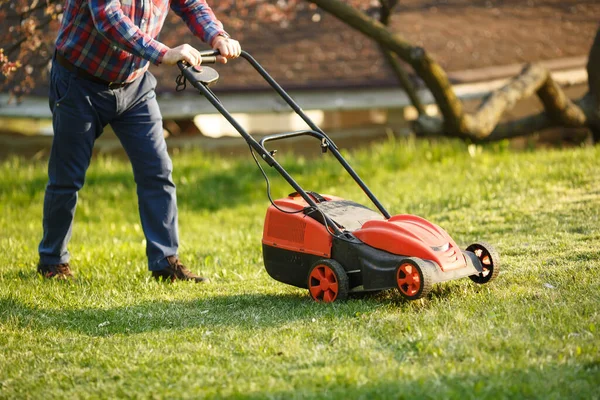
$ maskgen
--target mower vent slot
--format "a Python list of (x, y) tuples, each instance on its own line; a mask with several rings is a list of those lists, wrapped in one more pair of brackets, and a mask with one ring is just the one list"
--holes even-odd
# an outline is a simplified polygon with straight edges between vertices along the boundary
[(267, 234), (271, 237), (296, 243), (303, 244), (306, 227), (306, 222), (290, 218), (286, 215), (274, 213), (271, 214)]

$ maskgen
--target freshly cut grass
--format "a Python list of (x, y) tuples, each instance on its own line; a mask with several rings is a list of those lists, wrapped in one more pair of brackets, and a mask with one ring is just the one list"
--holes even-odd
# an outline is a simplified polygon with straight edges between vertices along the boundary
[[(335, 304), (317, 304), (302, 290), (273, 281), (263, 269), (260, 242), (266, 201), (264, 180), (249, 157), (220, 158), (192, 150), (173, 156), (180, 211), (181, 257), (191, 268), (209, 276), (213, 282), (205, 286), (187, 283), (161, 284), (150, 279), (144, 254), (144, 239), (138, 217), (135, 187), (128, 162), (118, 157), (103, 156), (94, 159), (80, 197), (70, 250), (77, 281), (69, 283), (42, 280), (35, 274), (46, 164), (16, 157), (0, 162), (0, 249), (4, 256), (0, 262), (0, 398), (197, 398), (201, 397), (270, 398), (599, 398), (600, 370), (600, 223), (600, 147), (515, 152), (501, 146), (480, 148), (453, 141), (429, 142), (403, 138), (345, 154), (353, 166), (392, 214), (409, 213), (420, 215), (444, 227), (462, 247), (481, 239), (495, 245), (501, 254), (503, 271), (495, 282), (480, 287), (465, 279), (436, 285), (428, 298), (406, 303), (395, 291)], [(312, 157), (289, 154), (279, 159), (305, 188), (368, 203), (367, 199), (331, 157)], [(273, 198), (284, 197), (291, 189), (270, 170)]]

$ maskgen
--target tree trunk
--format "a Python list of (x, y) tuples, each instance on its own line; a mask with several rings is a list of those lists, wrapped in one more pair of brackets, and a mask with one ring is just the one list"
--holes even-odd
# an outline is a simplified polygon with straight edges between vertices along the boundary
[(425, 110), (423, 104), (418, 96), (417, 91), (414, 86), (410, 81), (410, 78), (407, 72), (396, 58), (394, 54), (385, 47), (380, 46), (382, 53), (386, 59), (387, 62), (394, 72), (402, 88), (406, 93), (419, 115), (425, 115)]
[[(408, 96), (411, 102), (420, 116), (425, 114), (425, 110), (414, 86), (411, 82), (408, 74), (405, 69), (390, 50), (380, 45), (380, 49), (388, 64), (392, 69), (401, 86)], [(380, 0), (380, 21), (383, 25), (388, 26), (392, 13), (393, 8), (397, 5), (397, 0)]]
[(600, 143), (600, 28), (596, 35), (590, 51), (587, 67), (588, 76), (589, 94), (587, 101), (588, 106), (583, 108), (588, 118), (588, 125), (592, 133), (594, 143)]
[(464, 119), (464, 114), (462, 102), (456, 96), (445, 72), (422, 48), (413, 46), (398, 34), (393, 34), (386, 29), (384, 25), (352, 7), (338, 0), (308, 0), (336, 17), (345, 23), (369, 37), (396, 54), (399, 58), (411, 65), (417, 74), (424, 82), (431, 92), (444, 118), (444, 131), (458, 133), (463, 131)]
[[(381, 23), (339, 0), (308, 0), (370, 38), (412, 66), (431, 92), (443, 117), (443, 121), (438, 121), (422, 114), (416, 122), (416, 131), (425, 134), (440, 134), (478, 141), (487, 140), (494, 140), (528, 134), (553, 126), (590, 127), (597, 136), (600, 125), (600, 111), (598, 107), (600, 96), (600, 27), (590, 54), (589, 68), (591, 100), (584, 98), (576, 102), (570, 101), (559, 86), (555, 83), (547, 70), (537, 65), (529, 65), (517, 76), (500, 89), (492, 93), (480, 106), (475, 114), (465, 114), (462, 103), (455, 93), (447, 75), (440, 65), (421, 48), (412, 45), (398, 34), (393, 34)], [(535, 94), (538, 95), (545, 109), (544, 113), (497, 125), (504, 113), (514, 107), (517, 101)]]

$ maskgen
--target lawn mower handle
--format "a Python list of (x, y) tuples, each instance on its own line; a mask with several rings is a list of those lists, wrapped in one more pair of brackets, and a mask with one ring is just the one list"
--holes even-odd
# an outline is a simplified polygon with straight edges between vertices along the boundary
[(301, 136), (311, 136), (321, 140), (322, 151), (326, 152), (329, 146), (327, 142), (327, 137), (321, 133), (311, 130), (299, 130), (299, 131), (280, 133), (269, 135), (262, 138), (258, 143), (266, 149), (265, 143), (268, 141), (272, 141), (284, 139)]
[[(215, 64), (216, 62), (216, 56), (220, 55), (220, 52), (217, 50), (209, 50), (207, 51), (203, 51), (199, 52), (201, 57), (201, 64)], [(179, 60), (177, 64), (181, 70), (190, 66), (188, 62), (184, 60)]]
[(220, 55), (220, 54), (219, 50), (209, 50), (207, 51), (202, 51), (200, 52), (202, 63), (203, 64), (215, 64), (216, 62), (216, 56)]
[[(242, 50), (240, 56), (246, 60), (312, 130), (275, 134), (263, 138), (259, 144), (232, 116), (225, 108), (215, 94), (208, 86), (196, 80), (188, 65), (181, 61), (177, 63), (182, 74), (191, 84), (203, 94), (207, 99), (240, 134), (246, 141), (264, 160), (269, 166), (275, 168), (280, 174), (302, 197), (310, 206), (317, 207), (315, 202), (273, 157), (271, 153), (264, 146), (265, 142), (271, 140), (279, 140), (304, 135), (309, 135), (320, 139), (323, 151), (329, 149), (334, 156), (342, 165), (387, 220), (392, 217), (343, 157), (334, 143), (305, 113), (302, 109), (249, 53)], [(201, 52), (203, 61), (215, 57), (221, 53), (217, 50)], [(341, 233), (335, 223), (330, 225), (337, 235)]]

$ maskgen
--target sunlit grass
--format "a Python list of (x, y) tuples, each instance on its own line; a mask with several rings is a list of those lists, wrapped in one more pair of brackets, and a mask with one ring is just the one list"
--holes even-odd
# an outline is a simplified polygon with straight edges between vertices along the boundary
[[(493, 284), (478, 287), (466, 279), (437, 285), (426, 299), (406, 303), (393, 290), (374, 297), (327, 305), (312, 303), (306, 291), (274, 282), (264, 271), (260, 247), (264, 214), (267, 206), (264, 181), (250, 157), (220, 158), (196, 151), (186, 151), (173, 157), (180, 215), (181, 254), (185, 263), (213, 279), (209, 285), (155, 283), (148, 273), (131, 169), (123, 158), (105, 156), (94, 159), (80, 197), (71, 249), (75, 283), (44, 281), (35, 274), (45, 178), (45, 163), (16, 157), (0, 162), (0, 248), (4, 257), (0, 263), (0, 398), (100, 398), (123, 397), (196, 398), (200, 397), (295, 398), (595, 398), (600, 380), (600, 274), (600, 147), (515, 152), (500, 146), (475, 149), (456, 141), (431, 142), (403, 138), (344, 154), (391, 213), (414, 213), (442, 225), (461, 246), (480, 239), (496, 245), (503, 259), (503, 272)], [(342, 196), (368, 205), (366, 197), (332, 158), (282, 154), (280, 160), (306, 189)], [(285, 196), (292, 190), (268, 168), (274, 198)]]

